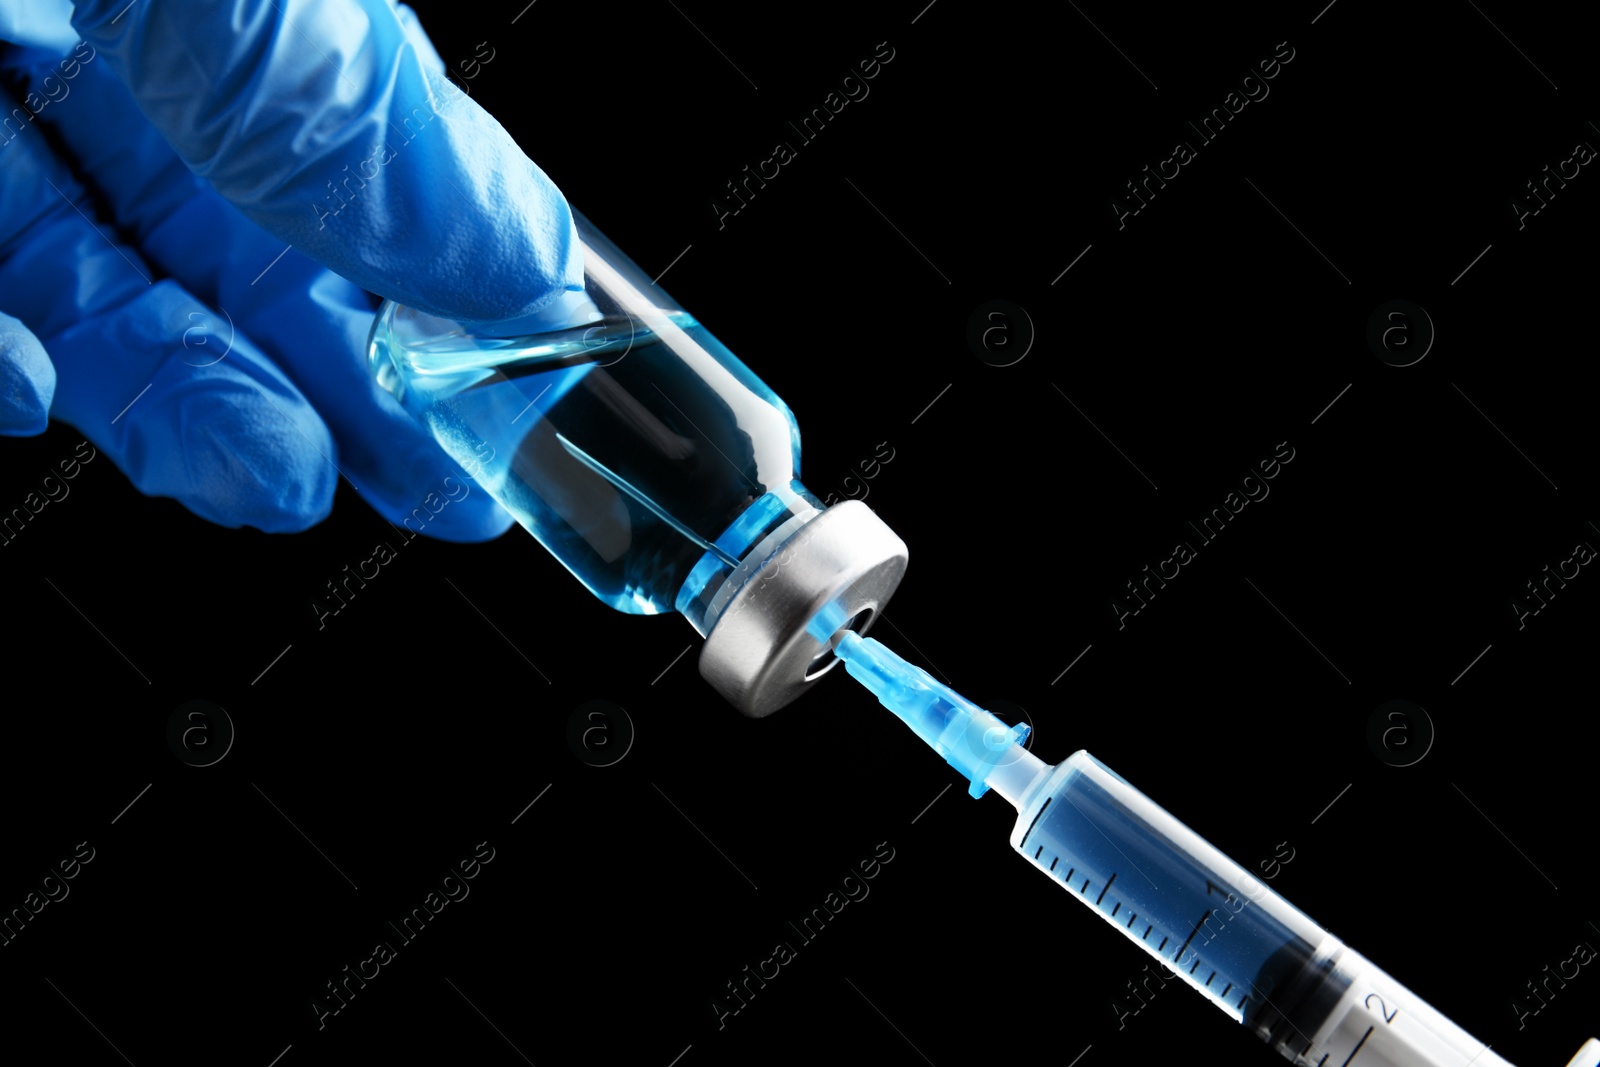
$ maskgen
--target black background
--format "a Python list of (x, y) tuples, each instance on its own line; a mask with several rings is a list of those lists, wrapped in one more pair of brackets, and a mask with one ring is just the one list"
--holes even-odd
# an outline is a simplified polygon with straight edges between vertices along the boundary
[[(1594, 590), (1587, 567), (1520, 630), (1511, 599), (1584, 540), (1600, 545), (1593, 456), (1591, 311), (1597, 180), (1587, 167), (1520, 230), (1511, 203), (1522, 184), (1599, 137), (1588, 44), (1563, 13), (1451, 3), (1415, 13), (1361, 0), (1214, 9), (933, 3), (719, 9), (683, 0), (626, 7), (518, 2), (417, 6), (447, 63), (494, 49), (469, 86), (584, 212), (756, 370), (798, 413), (813, 491), (861, 495), (909, 543), (913, 565), (876, 635), (980, 703), (1024, 711), (1047, 761), (1085, 747), (1248, 868), (1289, 846), (1274, 888), (1515, 1064), (1560, 1065), (1596, 1027), (1600, 980), (1588, 966), (1520, 1029), (1512, 1000), (1600, 930), (1593, 886)], [(85, 839), (96, 857), (0, 956), (7, 1041), (79, 1064), (419, 1062), (531, 1063), (972, 1062), (1002, 1056), (1117, 1065), (1178, 1056), (1268, 1064), (1276, 1054), (1175, 983), (1120, 1023), (1112, 1004), (1147, 959), (1009, 851), (1012, 810), (998, 798), (967, 799), (956, 775), (841, 673), (772, 719), (742, 720), (696, 674), (689, 626), (606, 611), (519, 529), (477, 547), (418, 541), (320, 630), (310, 601), (389, 529), (345, 484), (331, 519), (299, 536), (223, 530), (136, 492), (102, 459), (6, 547), (5, 910)], [(482, 840), (496, 851), (470, 889), (320, 1030), (309, 1003)], [(1270, 489), (1121, 629), (1110, 602), (1282, 441), (1295, 450)], [(1215, 141), (1120, 229), (1109, 202), (1284, 40), (1295, 56)], [(720, 229), (712, 200), (885, 40), (895, 56), (821, 135)], [(711, 1004), (884, 841), (895, 857), (826, 930), (721, 1029)], [(223, 762), (186, 767), (166, 744), (168, 716), (192, 698), (225, 707), (238, 735)], [(1391, 367), (1366, 344), (1368, 315), (1395, 298), (1425, 307), (1438, 336), (1421, 363)], [(1390, 767), (1367, 745), (1368, 718), (1392, 698), (1425, 707), (1436, 736), (1420, 763)], [(989, 366), (965, 339), (973, 310), (995, 298), (1026, 308), (1035, 336), (1020, 363)], [(590, 767), (568, 746), (568, 717), (590, 699), (624, 707), (635, 736), (620, 763)], [(6, 442), (0, 506), (17, 505), (82, 437), (56, 424), (41, 438)], [(844, 481), (886, 441), (895, 457), (869, 481)]]

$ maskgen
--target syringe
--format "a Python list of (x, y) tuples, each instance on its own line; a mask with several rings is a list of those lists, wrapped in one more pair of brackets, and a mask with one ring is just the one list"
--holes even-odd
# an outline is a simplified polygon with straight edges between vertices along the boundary
[[(1299, 911), (1084, 750), (1051, 767), (1022, 746), (1030, 728), (1007, 725), (873, 640), (848, 631), (834, 641), (847, 670), (971, 782), (969, 793), (977, 798), (992, 788), (1018, 809), (1010, 842), (1021, 855), (1193, 988), (1297, 1064), (1318, 1067), (1509, 1067), (1505, 1060)], [(1590, 1038), (1567, 1067), (1600, 1066), (1600, 1042)]]

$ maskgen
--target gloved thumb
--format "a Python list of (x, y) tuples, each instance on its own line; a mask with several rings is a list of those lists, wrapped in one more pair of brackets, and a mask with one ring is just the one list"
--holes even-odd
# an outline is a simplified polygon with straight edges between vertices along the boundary
[(17, 319), (0, 312), (0, 436), (31, 436), (43, 433), (48, 423), (48, 416), (56, 385), (55, 369), (37, 338)]
[(187, 164), (258, 225), (362, 287), (432, 314), (479, 324), (530, 315), (583, 284), (581, 250), (572, 216), (563, 195), (496, 121), (436, 70), (437, 55), (419, 48), (391, 0), (172, 0), (130, 4), (125, 0), (80, 0), (72, 24), (129, 86), (141, 109)]

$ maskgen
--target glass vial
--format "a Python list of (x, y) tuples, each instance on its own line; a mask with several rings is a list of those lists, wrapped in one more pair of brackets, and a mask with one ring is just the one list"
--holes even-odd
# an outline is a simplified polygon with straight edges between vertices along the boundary
[(742, 712), (762, 716), (794, 699), (833, 665), (831, 637), (842, 628), (864, 631), (898, 584), (906, 564), (906, 546), (863, 504), (852, 501), (828, 508), (800, 482), (800, 435), (793, 412), (771, 389), (575, 210), (585, 267), (583, 292), (568, 292), (515, 337), (495, 336), (386, 301), (374, 322), (368, 354), (374, 378), (429, 430), (437, 442), (603, 603), (632, 614), (682, 613), (706, 640), (700, 671)]

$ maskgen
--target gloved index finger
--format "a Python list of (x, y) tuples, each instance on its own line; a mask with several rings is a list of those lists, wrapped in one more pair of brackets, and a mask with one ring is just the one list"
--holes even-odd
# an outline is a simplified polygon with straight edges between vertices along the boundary
[(144, 111), (186, 163), (260, 226), (365, 288), (433, 314), (475, 323), (528, 316), (582, 283), (582, 256), (572, 216), (561, 193), (493, 118), (439, 74), (413, 44), (397, 11), (385, 0), (177, 0), (128, 5), (127, 0), (85, 0), (77, 5), (73, 25), (123, 78)]

